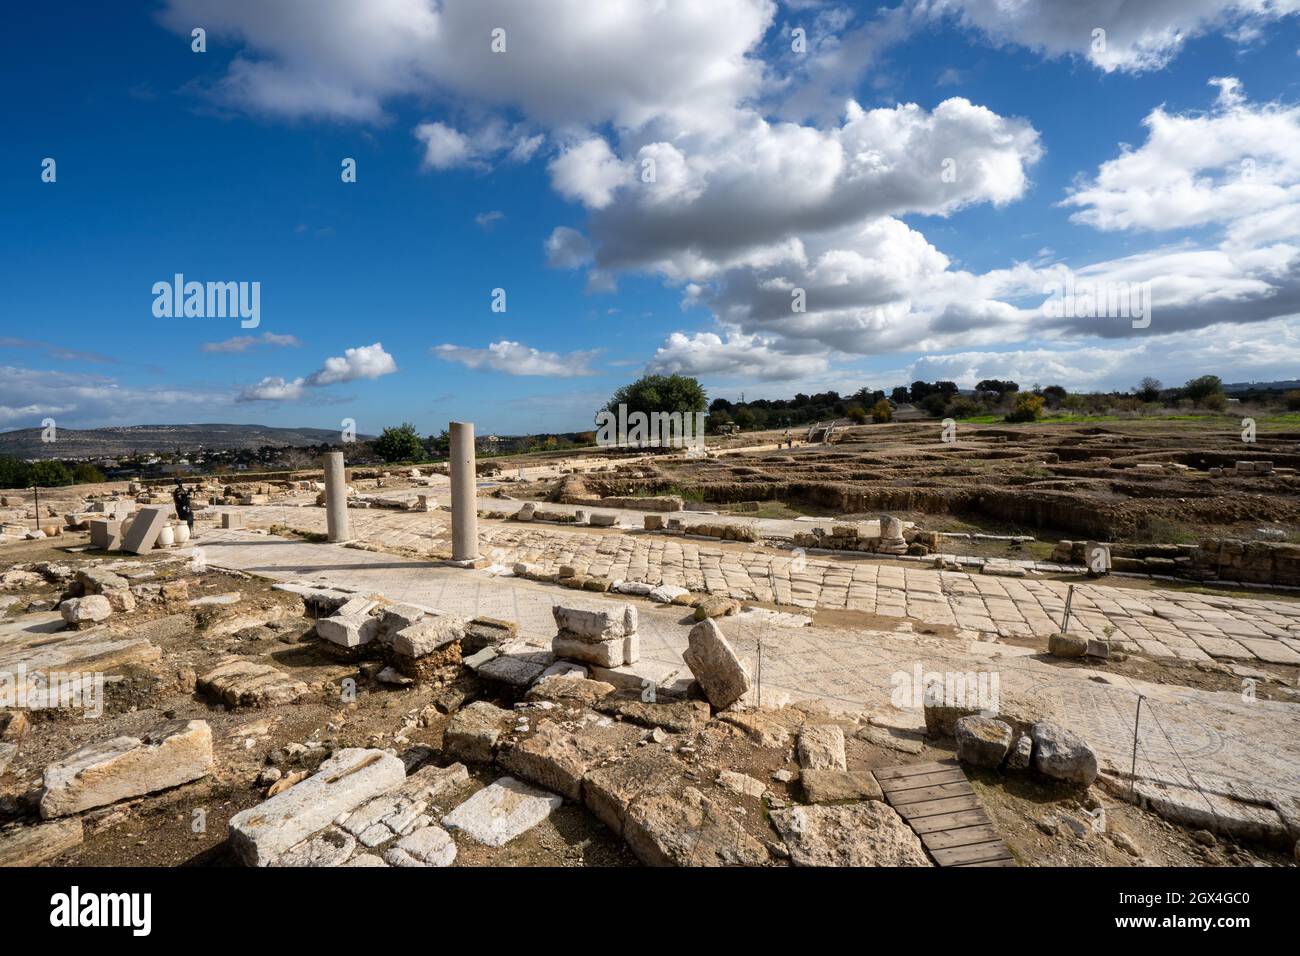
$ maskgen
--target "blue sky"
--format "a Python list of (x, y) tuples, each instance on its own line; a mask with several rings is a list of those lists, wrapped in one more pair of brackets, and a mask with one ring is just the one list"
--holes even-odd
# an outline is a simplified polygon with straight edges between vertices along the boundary
[[(1230, 381), (1295, 377), (1300, 366), (1300, 94), (1300, 19), (1281, 2), (1263, 14), (1233, 0), (1186, 0), (1108, 19), (1106, 3), (1045, 3), (1013, 15), (984, 0), (877, 5), (746, 0), (648, 5), (634, 0), (302, 2), (175, 1), (30, 9), (2, 38), (6, 135), (0, 158), (5, 326), (0, 331), (0, 427), (224, 421), (331, 427), (350, 417), (364, 433), (406, 419), (431, 432), (464, 417), (500, 433), (584, 428), (611, 391), (646, 370), (695, 373), (713, 396), (779, 397), (826, 388), (891, 387), (915, 378), (1011, 377), (1078, 388), (1130, 386), (1147, 373), (1175, 383), (1208, 370)], [(1068, 274), (1109, 284), (1149, 283), (1150, 327), (1104, 319), (1062, 324), (1042, 320), (1044, 290)], [(179, 273), (196, 280), (260, 282), (260, 326), (242, 330), (236, 318), (154, 317), (152, 286)], [(788, 313), (782, 304), (792, 288), (807, 290), (807, 312)], [(191, 26), (207, 29), (207, 52), (191, 51)], [(342, 158), (357, 160), (357, 183), (340, 181)], [(637, 184), (647, 156), (657, 161), (655, 182)], [(506, 29), (506, 51), (489, 50), (493, 26)], [(939, 177), (945, 158), (956, 157), (956, 182)], [(44, 158), (56, 160), (56, 181), (42, 182)], [(506, 312), (490, 309), (496, 288), (506, 290)], [(791, 50), (794, 29), (806, 32), (806, 52)]]

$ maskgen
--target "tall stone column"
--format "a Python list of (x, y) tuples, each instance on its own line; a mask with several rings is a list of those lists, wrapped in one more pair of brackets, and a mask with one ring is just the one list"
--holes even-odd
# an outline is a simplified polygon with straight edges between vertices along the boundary
[(347, 491), (343, 452), (327, 452), (322, 459), (324, 477), (327, 518), (327, 539), (331, 542), (345, 541), (351, 538), (347, 508)]
[(453, 540), (452, 561), (471, 562), (479, 558), (477, 530), (477, 494), (475, 460), (474, 424), (469, 422), (450, 422), (450, 450), (449, 457)]

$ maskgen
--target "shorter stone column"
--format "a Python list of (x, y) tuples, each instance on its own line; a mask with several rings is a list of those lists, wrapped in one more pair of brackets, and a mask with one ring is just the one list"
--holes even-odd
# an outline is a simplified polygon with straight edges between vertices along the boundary
[(325, 499), (327, 514), (327, 538), (331, 543), (349, 540), (351, 536), (347, 508), (347, 491), (343, 452), (328, 452), (323, 457), (322, 461), (324, 473)]
[(450, 422), (450, 448), (449, 459), (453, 540), (452, 560), (456, 562), (473, 563), (479, 559), (477, 531), (477, 496), (474, 429), (473, 422)]

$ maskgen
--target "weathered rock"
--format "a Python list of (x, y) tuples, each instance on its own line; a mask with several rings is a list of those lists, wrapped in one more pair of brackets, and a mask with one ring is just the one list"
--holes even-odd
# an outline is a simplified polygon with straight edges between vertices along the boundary
[(628, 807), (639, 796), (659, 790), (678, 779), (685, 768), (683, 764), (671, 754), (658, 747), (638, 748), (622, 760), (590, 771), (583, 781), (583, 795), (585, 806), (615, 833), (621, 835)]
[(893, 809), (882, 802), (871, 800), (855, 804), (796, 807), (772, 811), (771, 818), (789, 850), (791, 862), (798, 866), (877, 867), (884, 866), (931, 866), (921, 841)]
[(517, 638), (518, 626), (514, 622), (488, 617), (480, 617), (470, 620), (465, 626), (465, 634), (461, 641), (462, 653), (473, 654), (486, 647), (496, 647), (507, 644)]
[(1057, 633), (1050, 634), (1048, 641), (1048, 650), (1051, 655), (1064, 658), (1075, 658), (1084, 656), (1087, 652), (1089, 642), (1086, 637), (1076, 634)]
[(502, 846), (543, 821), (563, 803), (563, 799), (508, 776), (501, 778), (478, 792), (447, 814), (442, 821), (445, 827), (461, 831), (479, 843), (494, 847)]
[(700, 727), (709, 720), (710, 710), (707, 702), (694, 700), (669, 700), (650, 702), (642, 701), (640, 691), (621, 691), (596, 703), (596, 709), (604, 713), (621, 717), (625, 720), (647, 727), (658, 727), (673, 733), (688, 733)]
[(693, 787), (687, 787), (680, 795), (663, 790), (641, 796), (628, 807), (623, 829), (624, 839), (643, 864), (654, 866), (718, 866), (733, 865), (758, 866), (768, 862), (769, 856), (764, 846), (745, 832), (727, 807), (709, 798)]
[[(477, 666), (477, 673), (481, 677), (519, 688), (525, 688), (535, 681), (547, 667), (554, 663), (555, 656), (552, 652), (529, 645), (521, 640), (495, 648), (497, 655)], [(493, 648), (485, 648), (481, 653), (486, 653)]]
[(20, 826), (0, 832), (0, 867), (33, 867), (45, 865), (80, 845), (84, 838), (84, 828), (81, 818), (71, 818), (32, 826)]
[(833, 769), (806, 769), (800, 772), (800, 783), (808, 802), (816, 804), (883, 799), (883, 792), (871, 771), (861, 770), (850, 771)]
[(924, 749), (924, 743), (913, 736), (900, 735), (892, 732), (887, 728), (867, 725), (854, 732), (855, 737), (878, 746), (909, 754), (920, 754)]
[(751, 741), (763, 747), (777, 749), (785, 747), (790, 741), (791, 731), (785, 724), (769, 714), (762, 712), (728, 712), (719, 715), (719, 719), (742, 730)]
[(957, 721), (963, 717), (980, 715), (981, 709), (975, 706), (963, 706), (932, 703), (926, 700), (924, 704), (924, 717), (927, 735), (932, 738), (954, 737)]
[(441, 827), (429, 825), (405, 836), (384, 853), (384, 859), (390, 866), (401, 867), (446, 867), (452, 865), (457, 855), (457, 847), (449, 834)]
[(354, 648), (369, 643), (379, 635), (381, 623), (380, 618), (371, 616), (370, 612), (377, 607), (377, 603), (364, 598), (354, 597), (345, 602), (331, 617), (317, 619), (316, 632), (321, 639), (345, 648)]
[(580, 802), (583, 777), (593, 768), (636, 740), (640, 735), (634, 728), (617, 724), (605, 728), (589, 725), (577, 731), (569, 731), (555, 723), (543, 723), (533, 736), (503, 749), (498, 758), (498, 763), (517, 777), (527, 780), (576, 802)]
[(113, 612), (110, 602), (105, 596), (98, 594), (91, 594), (80, 598), (71, 598), (62, 602), (59, 607), (62, 618), (71, 626), (79, 628), (101, 622), (109, 618)]
[(1018, 738), (1008, 754), (1006, 763), (1007, 769), (1027, 769), (1031, 763), (1033, 748), (1033, 742), (1030, 736), (1022, 734)]
[(742, 698), (750, 687), (750, 677), (716, 622), (710, 619), (693, 626), (688, 637), (688, 647), (683, 653), (683, 659), (700, 685), (709, 701), (716, 709), (723, 710)]
[(201, 693), (232, 706), (272, 706), (295, 702), (308, 693), (308, 685), (273, 667), (243, 658), (233, 657), (220, 661), (214, 669), (198, 678), (197, 688)]
[(1034, 723), (1031, 733), (1033, 740), (1033, 767), (1048, 777), (1088, 786), (1094, 782), (1098, 774), (1098, 764), (1096, 755), (1086, 742), (1071, 732), (1050, 721)]
[(799, 733), (797, 750), (800, 766), (804, 769), (821, 769), (846, 770), (845, 740), (842, 728), (832, 724), (805, 726)]
[(733, 600), (724, 596), (712, 595), (703, 599), (694, 609), (694, 619), (698, 621), (732, 615), (738, 610), (738, 604)]
[(763, 782), (745, 774), (729, 770), (724, 770), (719, 772), (716, 782), (720, 788), (738, 796), (746, 796), (757, 799), (761, 799), (767, 788)]
[(958, 720), (954, 728), (957, 745), (957, 755), (960, 760), (973, 766), (993, 768), (1000, 766), (1010, 750), (1013, 738), (1012, 728), (1003, 721), (979, 716), (967, 716)]
[(648, 597), (657, 603), (668, 604), (674, 603), (677, 599), (684, 597), (690, 593), (688, 589), (675, 585), (665, 584), (654, 588), (649, 592)]
[(614, 685), (581, 677), (573, 677), (557, 674), (543, 677), (527, 691), (525, 698), (530, 701), (545, 700), (556, 702), (568, 702), (590, 706), (616, 691)]
[(466, 621), (452, 616), (423, 617), (395, 632), (392, 638), (391, 645), (394, 652), (400, 655), (413, 658), (421, 658), (440, 650), (453, 642), (461, 641), (465, 637)]
[(514, 720), (510, 712), (484, 701), (476, 701), (456, 712), (444, 731), (442, 751), (457, 759), (477, 763), (489, 763), (493, 760), (496, 746), (501, 734)]
[(637, 613), (635, 607), (628, 605), (617, 606), (607, 610), (588, 610), (555, 605), (552, 609), (557, 628), (571, 638), (595, 642), (624, 637), (637, 632)]
[(599, 667), (611, 668), (623, 665), (625, 656), (625, 638), (616, 638), (604, 641), (594, 642), (560, 633), (553, 638), (551, 649), (557, 658), (577, 661)]
[(349, 748), (340, 751), (322, 763), (316, 774), (256, 806), (236, 814), (229, 822), (231, 846), (237, 857), (248, 865), (267, 866), (288, 850), (372, 798), (401, 784), (405, 779), (405, 769), (400, 759), (383, 751)]
[(50, 819), (181, 785), (206, 776), (213, 767), (212, 734), (206, 720), (178, 721), (165, 722), (141, 738), (122, 736), (89, 744), (69, 753), (46, 768), (40, 802), (41, 817)]
[(332, 826), (291, 848), (270, 864), (277, 867), (334, 867), (343, 865), (350, 859), (357, 846), (357, 840), (353, 835), (336, 827)]

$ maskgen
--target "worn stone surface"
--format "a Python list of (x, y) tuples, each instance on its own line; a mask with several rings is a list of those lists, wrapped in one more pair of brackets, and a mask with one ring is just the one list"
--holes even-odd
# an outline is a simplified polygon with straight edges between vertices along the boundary
[(606, 727), (587, 725), (577, 730), (569, 730), (554, 722), (542, 723), (535, 734), (502, 750), (498, 757), (498, 763), (514, 775), (552, 791), (574, 802), (580, 802), (583, 777), (595, 766), (633, 744), (641, 734), (634, 728), (617, 724)]
[(40, 802), (41, 814), (46, 820), (184, 784), (206, 776), (213, 767), (212, 734), (206, 720), (182, 721), (165, 722), (141, 738), (125, 736), (94, 742), (69, 753), (46, 768)]
[(429, 825), (409, 834), (398, 841), (384, 853), (384, 859), (390, 866), (401, 867), (447, 867), (454, 863), (457, 853), (457, 847), (447, 831), (437, 826)]
[(112, 615), (113, 610), (107, 597), (100, 594), (92, 594), (77, 598), (71, 598), (62, 602), (59, 607), (63, 620), (73, 627), (83, 627), (106, 620)]
[(635, 800), (627, 810), (623, 830), (625, 840), (641, 862), (651, 866), (758, 866), (768, 862), (769, 856), (765, 847), (746, 833), (726, 806), (707, 797), (694, 787), (687, 787), (679, 794), (664, 790), (644, 795)]
[(583, 782), (583, 796), (585, 805), (615, 833), (621, 835), (628, 807), (637, 797), (660, 789), (679, 779), (686, 768), (677, 758), (658, 747), (637, 748), (621, 761), (589, 771)]
[(833, 769), (807, 769), (800, 772), (800, 783), (807, 801), (814, 804), (883, 799), (883, 793), (873, 774), (865, 770), (848, 771)]
[(334, 867), (343, 865), (351, 858), (357, 846), (357, 841), (354, 835), (332, 826), (289, 849), (270, 865), (280, 867)]
[(475, 701), (457, 712), (444, 730), (443, 749), (450, 757), (474, 763), (489, 763), (493, 760), (496, 746), (502, 732), (513, 723), (513, 716), (510, 712), (485, 701)]
[(552, 610), (557, 629), (573, 638), (591, 641), (606, 641), (637, 632), (637, 610), (631, 605), (616, 605), (608, 609), (594, 610), (567, 607), (556, 604)]
[(800, 766), (804, 769), (823, 769), (846, 770), (845, 740), (842, 728), (832, 724), (806, 725), (799, 733), (797, 750)]
[[(519, 641), (496, 647), (496, 656), (479, 665), (477, 669), (479, 676), (520, 688), (526, 687), (535, 681), (547, 667), (554, 663), (555, 655), (551, 652)], [(492, 648), (485, 648), (481, 653), (487, 653)]]
[(1075, 658), (1084, 656), (1088, 651), (1089, 640), (1084, 635), (1055, 632), (1048, 637), (1048, 652), (1054, 656), (1066, 658)]
[(307, 685), (272, 666), (237, 657), (231, 657), (220, 662), (210, 671), (198, 678), (197, 687), (201, 693), (232, 706), (275, 706), (296, 701), (309, 692)]
[(378, 750), (347, 748), (322, 762), (316, 774), (269, 799), (232, 817), (229, 824), (231, 846), (236, 856), (248, 865), (264, 866), (270, 864), (288, 850), (372, 798), (401, 784), (405, 779), (405, 767), (397, 757)]
[(32, 826), (18, 826), (8, 830), (0, 831), (0, 867), (32, 867), (45, 865), (82, 843), (84, 838), (84, 828), (80, 818), (71, 818)]
[(992, 768), (1000, 766), (1010, 750), (1013, 738), (1012, 728), (1003, 721), (979, 716), (969, 716), (958, 719), (955, 726), (958, 759), (974, 766)]
[(694, 700), (658, 700), (654, 702), (642, 701), (640, 691), (629, 690), (619, 692), (601, 700), (596, 705), (597, 710), (646, 727), (659, 727), (673, 733), (687, 733), (699, 728), (710, 719), (710, 710), (707, 702)]
[(466, 622), (461, 619), (449, 616), (424, 617), (395, 632), (392, 638), (391, 645), (395, 653), (412, 658), (420, 658), (440, 650), (453, 642), (461, 641), (465, 636)]
[(750, 676), (717, 624), (711, 619), (700, 622), (692, 628), (688, 637), (688, 646), (682, 656), (712, 705), (722, 711), (742, 698), (750, 687)]
[(761, 799), (767, 788), (763, 782), (740, 772), (728, 770), (721, 770), (715, 782), (720, 788), (738, 796), (745, 796), (757, 799)]
[(1022, 734), (1017, 739), (1007, 756), (1006, 765), (1008, 769), (1026, 769), (1030, 767), (1033, 750), (1033, 741), (1029, 735)]
[(1032, 730), (1034, 768), (1046, 776), (1087, 786), (1094, 782), (1098, 774), (1097, 756), (1084, 740), (1054, 722), (1045, 721), (1034, 724)]
[(615, 692), (616, 688), (610, 683), (585, 678), (555, 674), (541, 679), (528, 690), (525, 696), (528, 701), (546, 700), (557, 702), (565, 701), (588, 706)]
[(738, 727), (753, 742), (761, 746), (774, 749), (785, 747), (792, 737), (791, 729), (783, 722), (770, 714), (762, 712), (728, 712), (718, 715), (721, 721)]
[(591, 641), (581, 638), (573, 638), (562, 632), (553, 638), (551, 648), (557, 658), (576, 661), (600, 667), (610, 668), (620, 666), (625, 663), (625, 639), (621, 637), (603, 641)]
[(479, 843), (494, 847), (502, 846), (543, 821), (564, 802), (562, 798), (508, 776), (499, 779), (475, 794), (444, 817), (442, 821), (444, 827), (462, 832)]
[(830, 867), (931, 866), (921, 841), (894, 810), (882, 802), (871, 800), (855, 804), (800, 807), (772, 811), (771, 820), (784, 841), (794, 865)]

